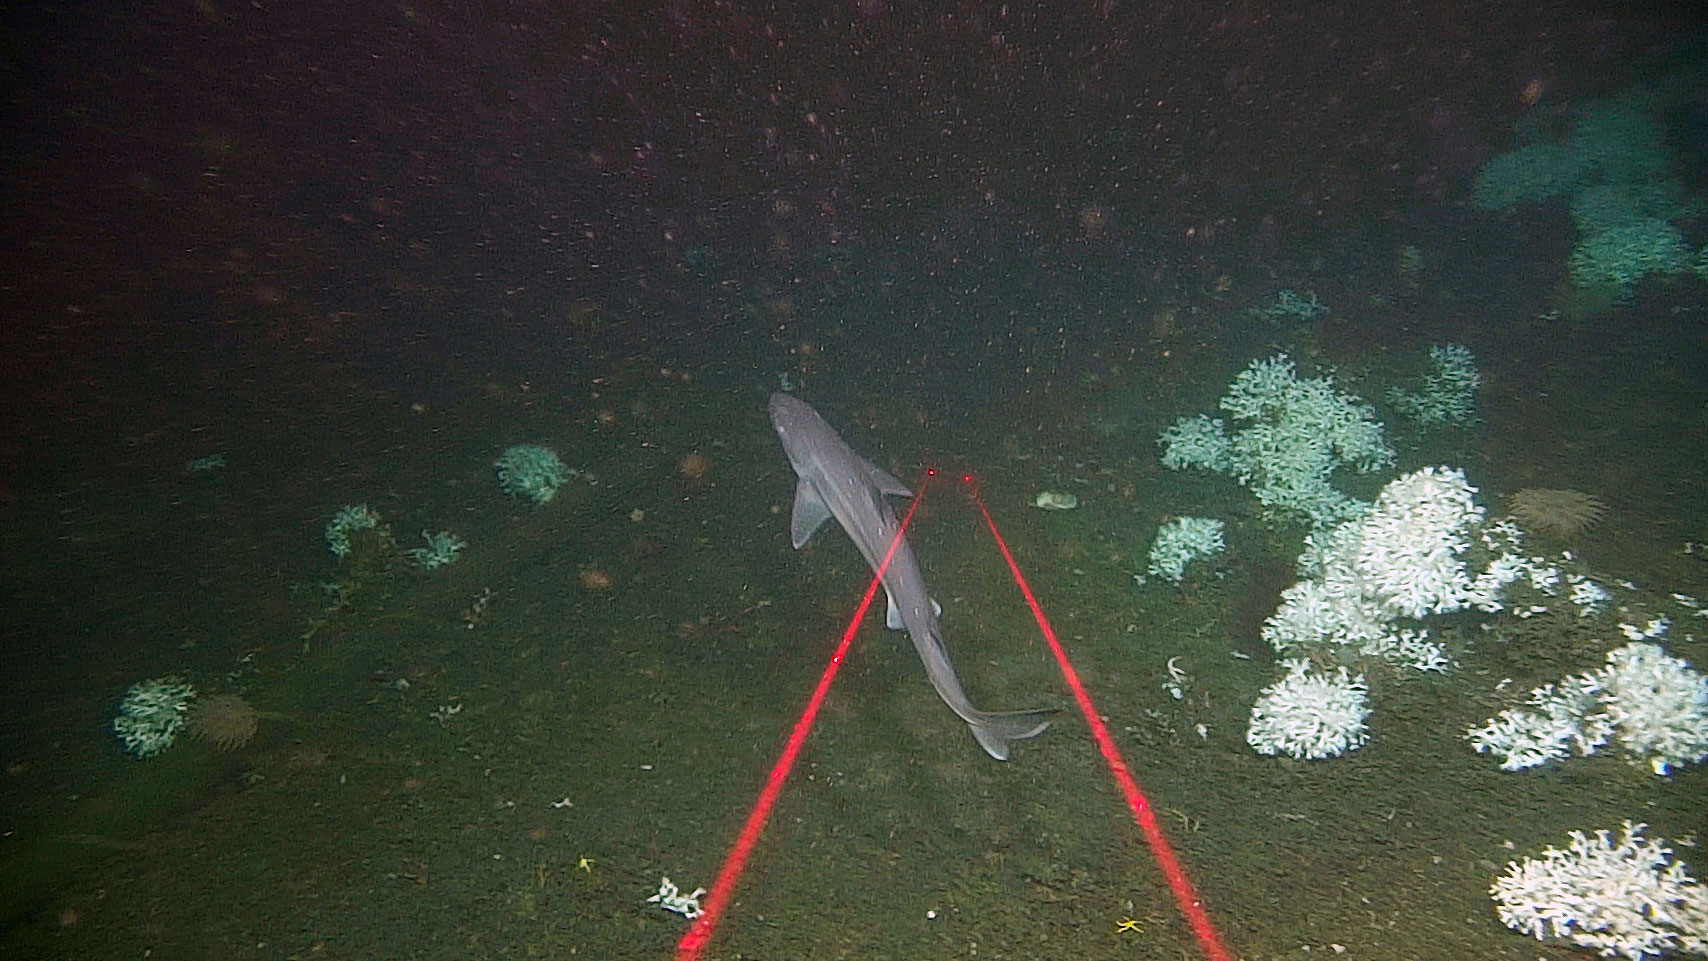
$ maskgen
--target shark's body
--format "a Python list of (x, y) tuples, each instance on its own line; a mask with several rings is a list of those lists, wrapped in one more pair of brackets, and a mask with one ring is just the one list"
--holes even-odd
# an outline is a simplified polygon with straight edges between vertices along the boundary
[(792, 545), (798, 549), (832, 516), (842, 526), (875, 572), (895, 541), (896, 546), (882, 577), (888, 600), (887, 623), (890, 628), (907, 630), (921, 658), (929, 679), (945, 703), (969, 725), (982, 748), (998, 761), (1009, 758), (1009, 741), (1033, 737), (1048, 727), (1053, 710), (990, 713), (974, 709), (963, 690), (944, 647), (936, 621), (940, 609), (928, 593), (919, 564), (907, 541), (899, 536), (900, 525), (885, 495), (908, 497), (912, 493), (898, 479), (856, 454), (811, 406), (788, 394), (774, 393), (769, 404), (771, 420), (798, 478), (791, 523)]

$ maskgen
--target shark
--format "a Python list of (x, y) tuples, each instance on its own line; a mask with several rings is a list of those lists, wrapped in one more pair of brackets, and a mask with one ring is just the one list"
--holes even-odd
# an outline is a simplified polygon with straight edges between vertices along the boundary
[(791, 520), (792, 547), (800, 549), (833, 517), (846, 532), (875, 573), (894, 542), (896, 547), (881, 575), (887, 598), (886, 626), (907, 631), (939, 696), (970, 728), (976, 741), (993, 759), (1008, 760), (1011, 742), (1037, 736), (1050, 725), (1055, 709), (987, 713), (974, 707), (963, 689), (946, 650), (938, 623), (941, 607), (930, 597), (918, 560), (900, 531), (900, 525), (887, 497), (912, 497), (912, 492), (899, 480), (854, 452), (812, 406), (794, 396), (781, 392), (770, 395), (769, 417), (797, 477)]

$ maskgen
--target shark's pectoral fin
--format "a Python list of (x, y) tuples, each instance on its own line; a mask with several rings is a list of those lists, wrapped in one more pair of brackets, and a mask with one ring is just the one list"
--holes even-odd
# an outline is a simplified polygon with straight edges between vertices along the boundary
[(791, 519), (791, 538), (793, 547), (797, 549), (802, 547), (832, 515), (828, 506), (809, 482), (803, 478), (798, 481)]
[(862, 458), (860, 462), (869, 477), (882, 494), (903, 497), (913, 497), (912, 492), (905, 484), (891, 474)]
[[(886, 626), (893, 630), (906, 630), (906, 625), (901, 613), (894, 600), (893, 595), (889, 594), (886, 587), (887, 606), (886, 617)], [(932, 598), (933, 617), (940, 617), (942, 613), (941, 605)]]

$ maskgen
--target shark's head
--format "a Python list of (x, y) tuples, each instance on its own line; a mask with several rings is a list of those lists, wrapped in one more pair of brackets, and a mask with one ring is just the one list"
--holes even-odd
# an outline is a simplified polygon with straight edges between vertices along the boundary
[(770, 395), (769, 408), (770, 417), (774, 427), (779, 434), (786, 435), (821, 419), (814, 409), (804, 402), (787, 393), (775, 392)]
[(810, 447), (817, 444), (822, 437), (836, 437), (834, 432), (813, 407), (790, 394), (775, 392), (770, 396), (769, 407), (770, 419), (777, 434), (794, 462), (799, 449), (804, 445)]
[(777, 392), (770, 396), (769, 409), (771, 421), (793, 468), (799, 476), (809, 469), (816, 438), (835, 435), (811, 406), (788, 394)]

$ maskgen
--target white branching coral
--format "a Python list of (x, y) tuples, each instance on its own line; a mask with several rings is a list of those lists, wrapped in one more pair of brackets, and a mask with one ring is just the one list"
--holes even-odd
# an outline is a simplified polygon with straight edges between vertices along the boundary
[(1178, 420), (1161, 434), (1164, 465), (1172, 469), (1201, 468), (1232, 475), (1251, 490), (1266, 507), (1303, 516), (1318, 528), (1359, 515), (1367, 505), (1334, 488), (1329, 482), (1333, 471), (1344, 464), (1366, 474), (1390, 465), (1394, 457), (1371, 406), (1352, 395), (1336, 391), (1329, 378), (1299, 378), (1292, 360), (1283, 354), (1253, 362), (1235, 378), (1219, 405), (1239, 427), (1230, 437), (1223, 421), (1203, 415)]
[(1182, 580), (1186, 564), (1192, 560), (1221, 552), (1226, 548), (1223, 536), (1224, 524), (1221, 520), (1193, 517), (1177, 517), (1161, 526), (1150, 548), (1148, 574), (1163, 578), (1177, 584)]
[(1537, 710), (1504, 709), (1483, 727), (1470, 730), (1466, 735), (1478, 753), (1486, 752), (1503, 755), (1501, 770), (1515, 771), (1567, 757), (1574, 753), (1585, 755), (1593, 753), (1606, 742), (1611, 731), (1604, 717), (1594, 711), (1600, 684), (1592, 675), (1567, 678), (1559, 688), (1550, 684), (1534, 689), (1525, 703)]
[(1279, 652), (1293, 653), (1315, 647), (1352, 648), (1361, 656), (1374, 657), (1428, 671), (1444, 671), (1452, 665), (1445, 649), (1422, 628), (1402, 627), (1401, 621), (1471, 609), (1492, 613), (1503, 609), (1503, 595), (1520, 580), (1541, 594), (1558, 594), (1559, 571), (1539, 558), (1523, 556), (1521, 532), (1506, 521), (1489, 522), (1462, 470), (1431, 466), (1402, 476), (1386, 485), (1371, 508), (1360, 518), (1310, 534), (1297, 564), (1303, 580), (1282, 592), (1280, 607), (1263, 625), (1261, 636)]
[(1636, 961), (1670, 952), (1708, 955), (1708, 890), (1691, 877), (1684, 862), (1673, 860), (1665, 842), (1642, 837), (1646, 825), (1625, 821), (1617, 843), (1606, 829), (1589, 835), (1573, 830), (1567, 848), (1546, 847), (1541, 857), (1509, 863), (1507, 872), (1489, 888), (1500, 920), (1510, 928), (1538, 939), (1593, 949), (1605, 957), (1619, 956)]
[(1360, 521), (1360, 534), (1352, 565), (1368, 596), (1388, 614), (1420, 619), (1429, 614), (1457, 611), (1479, 600), (1472, 594), (1472, 580), (1462, 557), (1472, 544), (1472, 528), (1486, 517), (1462, 471), (1440, 468), (1426, 468), (1398, 478), (1383, 489), (1370, 513)]
[(1466, 735), (1476, 750), (1502, 756), (1502, 770), (1516, 771), (1575, 754), (1590, 755), (1614, 738), (1635, 759), (1646, 760), (1656, 775), (1667, 776), (1680, 766), (1708, 759), (1708, 677), (1692, 670), (1686, 661), (1667, 655), (1658, 644), (1634, 641), (1607, 654), (1607, 666), (1595, 672), (1568, 678), (1557, 687), (1551, 684), (1532, 690), (1527, 703), (1536, 710), (1505, 709), (1482, 727), (1470, 729)]
[(1387, 396), (1389, 402), (1406, 417), (1425, 427), (1453, 424), (1468, 424), (1475, 420), (1475, 394), (1482, 381), (1469, 348), (1460, 344), (1432, 345), (1428, 352), (1432, 371), (1424, 377), (1420, 389), (1416, 391), (1398, 387), (1390, 389)]
[(1628, 754), (1646, 758), (1655, 774), (1664, 776), (1683, 764), (1701, 762), (1708, 754), (1708, 677), (1691, 669), (1686, 661), (1667, 655), (1659, 645), (1635, 641), (1607, 654), (1608, 666), (1600, 672), (1602, 709)]
[[(1354, 648), (1361, 654), (1429, 671), (1444, 670), (1451, 665), (1444, 649), (1423, 630), (1399, 628), (1399, 618), (1417, 619), (1472, 607), (1486, 611), (1500, 610), (1499, 594), (1509, 583), (1528, 575), (1534, 580), (1542, 574), (1534, 563), (1511, 552), (1517, 549), (1517, 533), (1485, 524), (1485, 515), (1462, 471), (1431, 466), (1390, 481), (1369, 511), (1359, 518), (1309, 536), (1298, 566), (1306, 579), (1285, 590), (1276, 613), (1263, 624), (1262, 635), (1279, 653), (1323, 645)], [(1467, 556), (1477, 546), (1495, 558), (1474, 575)]]
[(1161, 460), (1165, 467), (1172, 470), (1200, 468), (1224, 474), (1232, 470), (1231, 442), (1225, 431), (1224, 421), (1204, 415), (1181, 417), (1162, 432), (1158, 440), (1164, 449)]
[(1316, 759), (1339, 755), (1364, 744), (1369, 737), (1364, 722), (1369, 713), (1364, 676), (1351, 677), (1344, 666), (1334, 675), (1310, 673), (1308, 659), (1283, 660), (1288, 673), (1282, 680), (1265, 689), (1253, 705), (1246, 741), (1261, 754), (1284, 754), (1300, 759)]

